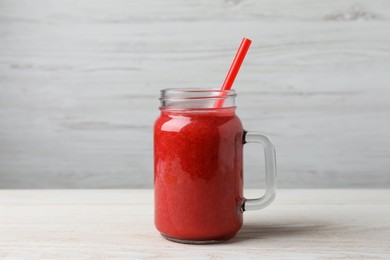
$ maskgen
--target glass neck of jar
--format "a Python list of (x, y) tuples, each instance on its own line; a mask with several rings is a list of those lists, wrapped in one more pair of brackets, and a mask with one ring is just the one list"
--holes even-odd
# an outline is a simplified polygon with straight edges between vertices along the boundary
[(160, 100), (161, 104), (160, 109), (162, 111), (194, 112), (215, 112), (228, 109), (234, 111), (236, 107), (235, 104), (235, 99), (236, 95), (235, 90), (218, 90), (196, 89), (162, 89), (160, 95)]

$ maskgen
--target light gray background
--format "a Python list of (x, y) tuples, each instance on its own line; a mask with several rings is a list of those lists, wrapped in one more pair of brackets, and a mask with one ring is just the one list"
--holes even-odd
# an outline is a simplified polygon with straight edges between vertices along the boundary
[[(367, 187), (390, 187), (390, 1), (382, 0), (350, 1), (346, 0), (232, 1), (128, 1), (76, 0), (44, 1), (0, 0), (0, 188), (99, 188), (152, 187), (153, 177), (152, 156), (152, 125), (158, 114), (159, 89), (171, 87), (202, 87), (219, 88), (243, 36), (254, 41), (236, 81), (238, 112), (247, 130), (259, 130), (271, 136), (277, 149), (279, 177), (279, 187), (310, 188)], [(260, 147), (248, 146), (245, 151), (245, 180), (247, 188), (262, 185), (263, 164)]]

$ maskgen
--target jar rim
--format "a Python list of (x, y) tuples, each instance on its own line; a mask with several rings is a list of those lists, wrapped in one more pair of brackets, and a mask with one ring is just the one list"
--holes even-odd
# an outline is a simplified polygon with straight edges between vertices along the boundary
[(236, 94), (234, 89), (228, 90), (213, 89), (193, 88), (170, 88), (166, 89), (162, 89), (161, 94), (159, 99), (161, 103), (160, 109), (161, 111), (165, 110), (174, 111), (172, 110), (185, 111), (204, 111), (219, 110), (223, 108), (231, 108), (235, 109), (235, 100)]
[(194, 88), (167, 88), (161, 90), (161, 94), (159, 100), (168, 100), (197, 99), (225, 99), (231, 97), (235, 97), (236, 95), (235, 89), (226, 90), (216, 89)]

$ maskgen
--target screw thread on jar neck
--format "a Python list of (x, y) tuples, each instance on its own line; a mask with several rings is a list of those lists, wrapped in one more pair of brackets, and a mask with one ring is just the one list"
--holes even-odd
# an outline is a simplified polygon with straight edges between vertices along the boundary
[[(175, 89), (165, 89), (161, 90), (160, 101), (161, 103), (160, 110), (169, 110), (192, 111), (204, 111), (217, 110), (229, 108), (231, 109), (235, 109), (235, 100), (236, 94), (234, 89), (228, 90), (218, 90), (196, 89)], [(215, 107), (216, 102), (218, 102), (220, 106)]]

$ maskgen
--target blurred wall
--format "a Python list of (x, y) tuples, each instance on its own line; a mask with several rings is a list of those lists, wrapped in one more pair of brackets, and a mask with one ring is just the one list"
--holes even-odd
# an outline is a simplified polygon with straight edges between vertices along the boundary
[[(277, 149), (279, 178), (279, 188), (336, 188), (343, 187), (390, 188), (390, 1), (380, 0), (353, 1), (341, 0), (322, 1), (302, 0), (278, 1), (269, 0), (253, 1), (127, 1), (123, 0), (109, 1), (86, 0), (82, 1), (44, 1), (0, 0), (0, 188), (152, 188), (153, 181), (152, 125), (158, 114), (159, 89), (177, 87), (220, 87), (242, 37), (248, 37), (254, 41), (236, 81), (238, 112), (246, 129), (261, 131), (271, 136)], [(245, 149), (245, 177), (246, 187), (262, 186), (264, 170), (260, 147), (248, 145)]]

